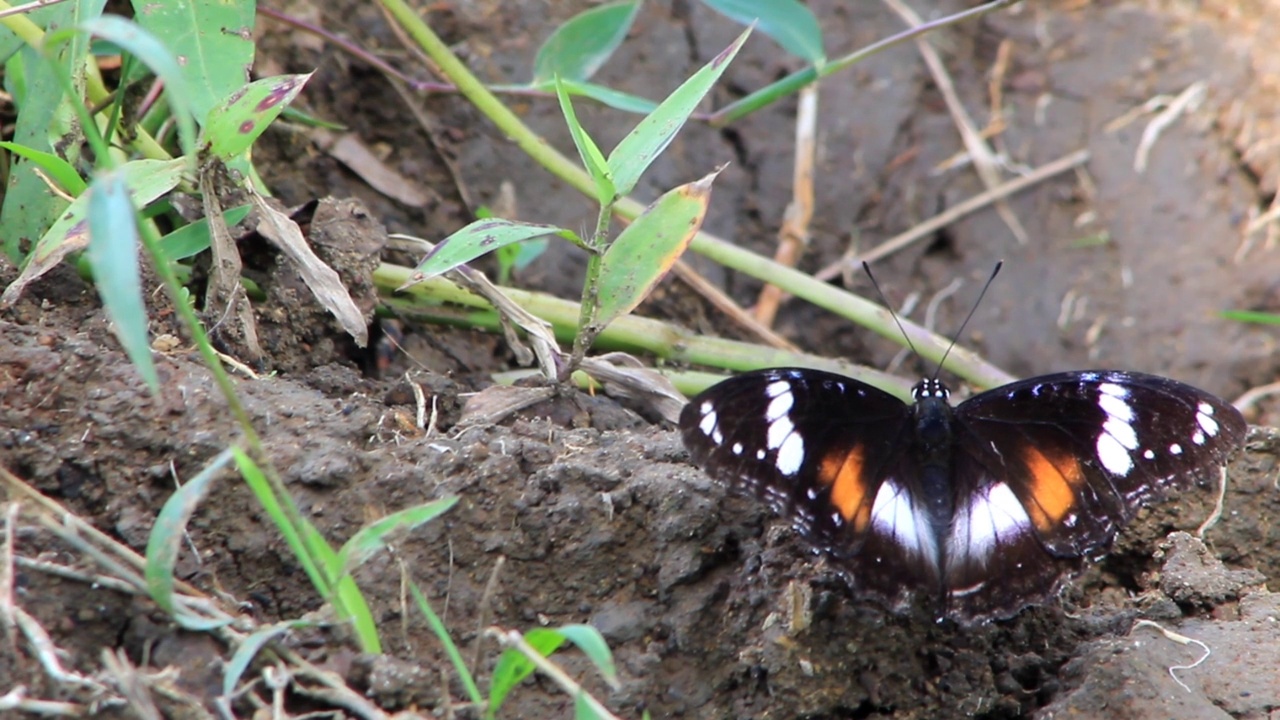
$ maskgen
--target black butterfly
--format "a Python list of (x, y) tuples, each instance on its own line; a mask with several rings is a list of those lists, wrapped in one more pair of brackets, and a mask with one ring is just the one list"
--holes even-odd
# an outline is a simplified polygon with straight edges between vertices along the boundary
[(1147, 502), (1221, 465), (1243, 441), (1247, 423), (1233, 406), (1194, 387), (1153, 375), (1113, 371), (1072, 372), (1042, 376), (992, 389), (951, 407), (946, 386), (932, 378), (915, 385), (913, 405), (860, 381), (823, 371), (785, 368), (744, 373), (720, 383), (691, 400), (680, 417), (681, 433), (693, 460), (713, 478), (756, 495), (793, 520), (802, 535), (835, 558), (857, 590), (900, 610), (919, 592), (938, 599), (938, 614), (966, 624), (1007, 617), (1051, 594), (1064, 576), (1079, 569), (1084, 559), (1105, 552), (1116, 533)]

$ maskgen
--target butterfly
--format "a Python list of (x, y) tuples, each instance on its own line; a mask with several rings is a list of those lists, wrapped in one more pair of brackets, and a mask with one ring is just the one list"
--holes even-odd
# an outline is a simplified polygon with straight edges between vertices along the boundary
[(914, 385), (912, 405), (862, 381), (814, 369), (781, 368), (742, 373), (710, 388), (685, 405), (678, 425), (692, 460), (714, 479), (764, 500), (780, 514), (790, 517), (801, 535), (832, 558), (859, 593), (901, 611), (921, 596), (932, 599), (936, 614), (968, 625), (1008, 617), (1051, 596), (1061, 581), (1107, 550), (1116, 533), (1145, 505), (1219, 467), (1243, 441), (1247, 423), (1234, 407), (1213, 395), (1174, 380), (1148, 374), (1103, 370), (1050, 374), (994, 388), (951, 406), (948, 387), (934, 377)]

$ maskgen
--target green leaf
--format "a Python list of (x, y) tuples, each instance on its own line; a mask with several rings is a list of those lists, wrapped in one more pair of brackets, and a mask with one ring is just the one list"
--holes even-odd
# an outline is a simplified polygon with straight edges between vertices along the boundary
[(607, 106), (620, 110), (637, 114), (649, 114), (658, 107), (658, 103), (648, 99), (589, 82), (580, 82), (562, 78), (562, 84), (571, 95), (588, 97)]
[(426, 598), (417, 585), (411, 581), (407, 583), (415, 602), (426, 619), (433, 632), (441, 642), (451, 663), (458, 674), (473, 704), (479, 705), (483, 704), (483, 698), (471, 674), (456, 645), (452, 640), (440, 617), (434, 612)]
[(603, 65), (626, 37), (641, 3), (637, 0), (626, 0), (607, 4), (582, 12), (561, 25), (540, 47), (534, 62), (533, 80), (535, 84), (550, 80), (556, 76), (579, 80), (587, 80)]
[[(207, 218), (202, 218), (171, 232), (160, 239), (159, 247), (167, 260), (173, 262), (191, 257), (209, 249), (211, 242)], [(224, 220), (229, 227), (238, 224), (247, 216), (253, 206), (246, 204), (224, 211), (223, 216)]]
[(594, 141), (578, 121), (571, 100), (562, 83), (556, 78), (556, 92), (567, 124), (584, 165), (592, 177), (596, 187), (598, 202), (602, 205), (608, 205), (616, 201), (617, 195), (607, 161)]
[(184, 87), (189, 89), (191, 111), (197, 121), (204, 122), (211, 110), (240, 88), (248, 84), (254, 56), (253, 32), (255, 20), (256, 2), (252, 0), (239, 0), (232, 2), (224, 0), (133, 0), (136, 22), (162, 41), (179, 60)]
[(87, 188), (87, 184), (71, 164), (59, 156), (12, 142), (0, 142), (0, 147), (32, 162), (37, 166), (67, 194), (73, 197), (79, 196)]
[(1272, 312), (1243, 310), (1228, 310), (1221, 312), (1221, 316), (1225, 319), (1241, 322), (1257, 324), (1280, 325), (1280, 314)]
[[(57, 265), (66, 255), (83, 250), (88, 246), (89, 236), (87, 224), (89, 193), (85, 191), (66, 209), (37, 243), (19, 277), (0, 295), (0, 307), (12, 305), (27, 285)], [(137, 160), (126, 163), (118, 169), (136, 204), (141, 207), (148, 205), (177, 185), (182, 176), (186, 161), (180, 158), (168, 161), (152, 160)]]
[[(509, 647), (503, 652), (494, 668), (490, 684), (489, 700), (486, 717), (492, 719), (512, 690), (536, 669), (534, 663), (519, 650)], [(524, 641), (545, 658), (553, 653), (567, 641), (567, 636), (558, 630), (546, 628), (534, 628), (523, 634)]]
[(297, 620), (290, 620), (262, 627), (243, 639), (225, 668), (223, 682), (223, 696), (229, 699), (235, 691), (240, 679), (260, 650), (269, 642), (278, 636), (290, 630), (308, 627), (312, 625), (311, 621)]
[(634, 128), (611, 153), (608, 161), (618, 193), (625, 196), (633, 190), (641, 175), (665, 149), (705, 95), (719, 78), (745, 41), (751, 31), (748, 27), (729, 47), (687, 80)]
[(222, 103), (209, 112), (206, 124), (206, 137), (214, 154), (225, 161), (244, 153), (262, 133), (296, 97), (312, 74), (302, 75), (284, 75), (261, 79), (237, 90)]
[[(23, 96), (16, 119), (13, 140), (15, 144), (41, 152), (49, 152), (53, 146), (49, 135), (62, 135), (73, 144), (68, 146), (68, 152), (77, 153), (83, 140), (77, 128), (68, 127), (65, 95), (52, 66), (32, 48), (25, 47), (5, 65), (6, 84), (14, 83)], [(29, 251), (31, 243), (44, 235), (68, 204), (66, 200), (49, 191), (48, 184), (34, 172), (39, 167), (32, 159), (20, 158), (11, 165), (9, 178), (4, 188), (3, 206), (0, 210), (0, 236), (3, 240), (6, 255), (15, 263), (21, 258), (20, 247), (25, 243)]]
[(200, 617), (183, 610), (174, 601), (174, 570), (180, 549), (184, 544), (186, 526), (192, 514), (205, 497), (219, 473), (232, 459), (234, 453), (228, 448), (215, 457), (200, 473), (176, 490), (165, 503), (155, 521), (148, 539), (144, 575), (149, 593), (153, 600), (183, 627), (193, 631), (204, 631), (225, 625), (226, 621), (213, 620)]
[(704, 4), (731, 19), (746, 25), (754, 24), (760, 31), (774, 40), (786, 51), (816, 65), (821, 65), (825, 58), (821, 28), (813, 12), (806, 6), (795, 0), (703, 0)]
[(364, 527), (355, 533), (343, 546), (337, 555), (337, 566), (341, 574), (346, 574), (377, 552), (386, 547), (388, 535), (402, 529), (412, 529), (437, 517), (455, 505), (460, 499), (456, 496), (448, 496), (435, 501), (398, 511)]
[(599, 271), (597, 324), (601, 328), (635, 308), (651, 291), (685, 250), (700, 228), (709, 202), (711, 185), (719, 170), (697, 181), (681, 186), (666, 193), (632, 222), (611, 244), (602, 258)]
[(554, 226), (523, 223), (500, 219), (482, 219), (473, 222), (441, 241), (422, 261), (399, 290), (453, 269), (504, 246), (548, 235), (556, 235), (582, 243), (572, 232)]
[(594, 626), (583, 624), (572, 624), (559, 627), (559, 631), (594, 663), (612, 689), (617, 690), (620, 686), (615, 665), (607, 643), (599, 631)]
[[(196, 143), (195, 124), (196, 108), (190, 87), (182, 70), (180, 61), (158, 38), (139, 25), (118, 16), (107, 15), (82, 23), (80, 29), (106, 39), (120, 46), (148, 66), (164, 83), (165, 94), (173, 110), (173, 116), (177, 124), (180, 144), (184, 155), (194, 164)], [(151, 3), (156, 6), (185, 5), (185, 3), (163, 3)]]
[(148, 319), (142, 291), (138, 256), (140, 239), (138, 233), (136, 213), (123, 173), (116, 170), (100, 174), (88, 191), (88, 221), (89, 239), (87, 257), (94, 274), (95, 284), (115, 333), (133, 364), (154, 394), (160, 394), (160, 383), (151, 353), (148, 335)]

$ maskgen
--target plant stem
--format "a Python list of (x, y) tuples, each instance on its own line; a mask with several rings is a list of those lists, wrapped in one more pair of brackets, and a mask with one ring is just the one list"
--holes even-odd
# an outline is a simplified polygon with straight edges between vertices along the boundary
[[(610, 349), (649, 354), (668, 361), (709, 366), (741, 371), (783, 366), (802, 366), (823, 369), (860, 379), (905, 399), (910, 397), (910, 382), (893, 375), (844, 361), (720, 338), (703, 336), (658, 320), (630, 315), (615, 320), (600, 332), (597, 344)], [(384, 263), (374, 272), (374, 282), (382, 294), (382, 302), (397, 313), (447, 324), (502, 332), (498, 315), (486, 300), (441, 277), (431, 278), (393, 296), (393, 292), (410, 277), (412, 269)], [(549, 295), (503, 287), (503, 293), (534, 315), (551, 323), (558, 339), (563, 342), (575, 337), (580, 309), (576, 303)]]

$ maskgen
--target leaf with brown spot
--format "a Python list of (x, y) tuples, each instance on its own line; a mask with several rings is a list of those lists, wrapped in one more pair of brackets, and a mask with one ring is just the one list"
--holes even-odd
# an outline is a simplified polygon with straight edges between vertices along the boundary
[(702, 179), (673, 189), (661, 197), (625, 229), (609, 247), (601, 261), (599, 277), (597, 326), (601, 329), (613, 320), (630, 312), (647, 296), (683, 253), (700, 228), (708, 206), (712, 182), (723, 168), (719, 168)]

